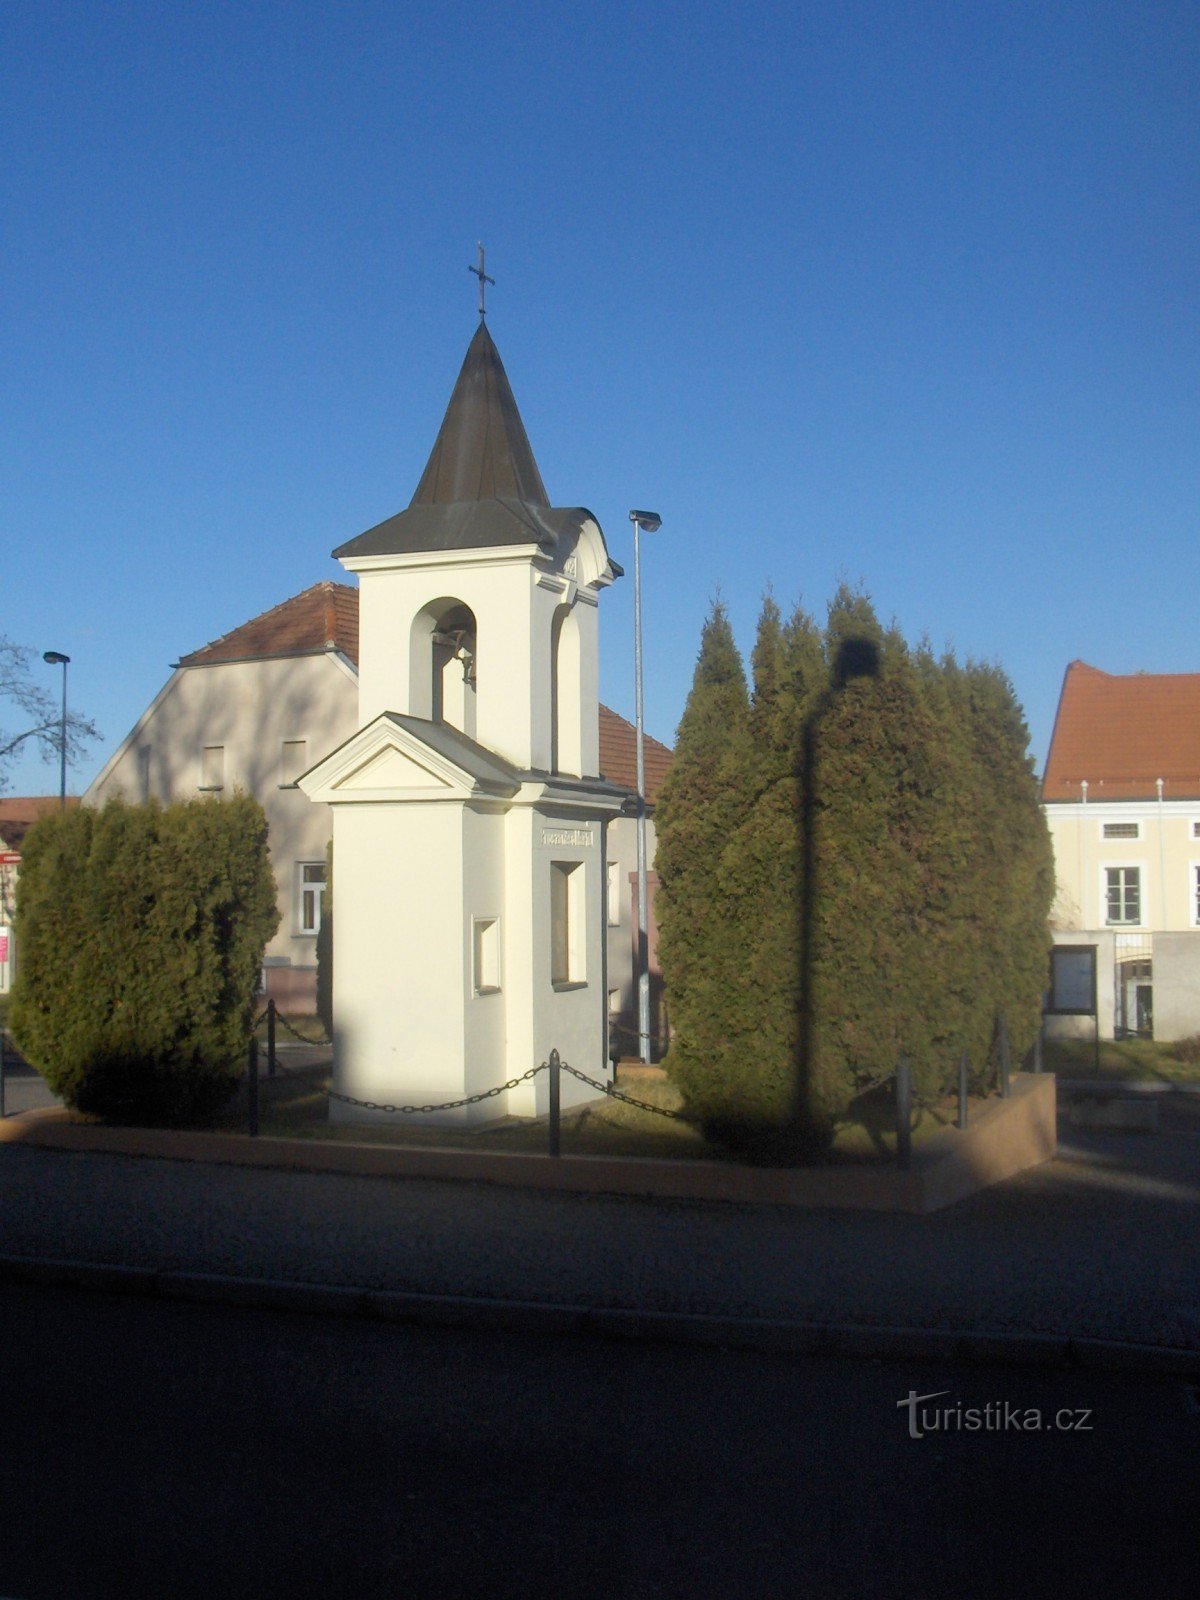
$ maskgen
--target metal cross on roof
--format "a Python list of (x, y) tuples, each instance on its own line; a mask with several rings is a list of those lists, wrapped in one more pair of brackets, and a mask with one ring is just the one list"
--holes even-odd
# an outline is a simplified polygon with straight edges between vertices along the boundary
[(477, 245), (478, 253), (478, 265), (469, 265), (469, 270), (476, 275), (479, 280), (479, 312), (482, 319), (486, 316), (485, 299), (485, 284), (495, 285), (495, 280), (485, 273), (485, 252), (481, 241)]

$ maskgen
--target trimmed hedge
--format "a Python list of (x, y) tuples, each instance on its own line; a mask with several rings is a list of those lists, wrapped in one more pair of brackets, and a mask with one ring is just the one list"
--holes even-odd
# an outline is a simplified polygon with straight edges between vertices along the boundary
[(1027, 730), (1010, 685), (999, 669), (911, 651), (897, 632), (882, 629), (866, 596), (843, 587), (834, 598), (823, 633), (803, 611), (784, 624), (771, 599), (764, 607), (753, 657), (753, 696), (749, 698), (727, 621), (719, 606), (705, 629), (696, 675), (657, 816), (661, 960), (676, 1033), (666, 1064), (708, 1132), (750, 1155), (788, 1161), (825, 1144), (858, 1092), (890, 1074), (901, 1051), (911, 1059), (917, 1093), (933, 1095), (952, 1080), (964, 1046), (978, 1074), (985, 1072), (998, 1015), (1004, 1014), (1016, 1059), (1032, 1045), (1039, 1021), (1053, 884), (1052, 851), (1027, 750)]
[(18, 888), (16, 927), (22, 958), (12, 997), (11, 1027), (23, 1053), (67, 1104), (81, 1111), (120, 1120), (181, 1121), (209, 1114), (231, 1096), (242, 1071), (265, 944), (278, 924), (275, 887), (267, 850), (267, 824), (260, 805), (243, 794), (226, 799), (132, 806), (113, 799), (100, 811), (84, 807), (43, 817), (26, 837)]

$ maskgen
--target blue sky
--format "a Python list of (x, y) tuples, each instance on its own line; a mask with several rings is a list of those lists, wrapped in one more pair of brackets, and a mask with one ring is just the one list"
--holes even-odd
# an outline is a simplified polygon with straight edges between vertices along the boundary
[[(475, 323), (474, 247), (482, 238), (492, 275), (488, 314), (552, 500), (593, 509), (618, 560), (629, 565), (629, 506), (659, 510), (664, 528), (645, 547), (648, 728), (669, 740), (688, 691), (702, 621), (718, 589), (748, 650), (764, 588), (821, 613), (840, 579), (863, 580), (884, 620), (1006, 667), (1025, 706), (1040, 767), (1066, 662), (1078, 656), (1108, 671), (1199, 671), (1200, 13), (1191, 1), (727, 4), (403, 4), (9, 0), (0, 9), (3, 366), (0, 381), (1, 633), (72, 655), (71, 697), (106, 737), (71, 785), (82, 788), (165, 680), (171, 661), (320, 578), (343, 576), (328, 551), (409, 503)], [(632, 713), (632, 582), (620, 582), (602, 600), (602, 695)], [(53, 790), (57, 771), (29, 759), (12, 774), (15, 790)]]

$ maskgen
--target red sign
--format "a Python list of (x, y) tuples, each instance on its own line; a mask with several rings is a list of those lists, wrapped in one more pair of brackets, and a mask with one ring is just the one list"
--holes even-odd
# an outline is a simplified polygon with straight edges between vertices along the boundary
[(7, 963), (9, 954), (9, 939), (7, 934), (0, 934), (0, 965)]
[(21, 857), (19, 852), (11, 851), (0, 851), (0, 865), (14, 865), (19, 864)]

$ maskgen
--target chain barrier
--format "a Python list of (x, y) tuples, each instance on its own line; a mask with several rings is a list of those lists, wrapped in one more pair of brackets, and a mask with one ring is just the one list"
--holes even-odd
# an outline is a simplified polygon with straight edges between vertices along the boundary
[(382, 1104), (367, 1100), (363, 1100), (328, 1089), (322, 1091), (329, 1099), (369, 1110), (397, 1114), (425, 1113), (447, 1111), (481, 1103), (505, 1092), (519, 1087), (521, 1083), (531, 1080), (543, 1071), (548, 1070), (548, 1061), (505, 1083), (460, 1099), (439, 1104), (409, 1105)]
[[(435, 1104), (392, 1104), (360, 1099), (328, 1088), (318, 1089), (326, 1098), (363, 1109), (390, 1114), (421, 1114), (453, 1110), (482, 1103), (533, 1079), (549, 1068), (549, 1062), (544, 1062), (508, 1082), (452, 1101)], [(601, 1083), (563, 1061), (560, 1069), (610, 1098), (627, 1103), (639, 1109), (676, 1120), (685, 1120), (681, 1112), (654, 1105), (630, 1095), (612, 1085)], [(288, 1077), (302, 1077), (312, 1070), (285, 1066), (280, 1062), (278, 1070)]]
[(294, 1039), (303, 1044), (315, 1048), (326, 1047), (332, 1044), (332, 1040), (327, 1037), (312, 1039), (299, 1032), (276, 1008), (275, 1017), (277, 1025), (281, 1025)]
[(614, 1099), (622, 1101), (640, 1109), (676, 1120), (685, 1120), (682, 1112), (661, 1107), (636, 1098), (618, 1089), (613, 1085), (608, 1085), (598, 1082), (563, 1061), (562, 1070), (570, 1074), (580, 1081)]

